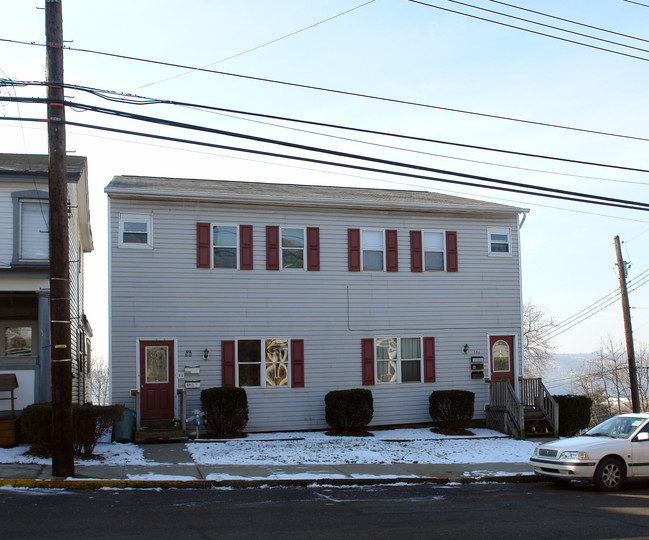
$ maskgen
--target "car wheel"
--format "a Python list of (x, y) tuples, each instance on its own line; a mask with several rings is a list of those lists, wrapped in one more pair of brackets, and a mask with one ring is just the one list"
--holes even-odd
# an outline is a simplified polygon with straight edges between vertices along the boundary
[(616, 491), (620, 489), (625, 479), (625, 471), (623, 466), (617, 458), (606, 458), (601, 461), (596, 470), (593, 478), (596, 488), (601, 491)]

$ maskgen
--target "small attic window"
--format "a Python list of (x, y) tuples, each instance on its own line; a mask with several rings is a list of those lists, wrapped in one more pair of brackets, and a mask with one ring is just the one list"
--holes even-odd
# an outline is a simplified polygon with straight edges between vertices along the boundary
[(120, 229), (119, 246), (131, 248), (152, 248), (152, 214), (120, 214)]

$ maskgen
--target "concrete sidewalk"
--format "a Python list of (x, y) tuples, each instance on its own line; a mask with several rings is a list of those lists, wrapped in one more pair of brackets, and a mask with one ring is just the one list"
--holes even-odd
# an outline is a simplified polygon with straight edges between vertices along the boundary
[(202, 465), (194, 462), (184, 443), (143, 445), (144, 457), (152, 463), (143, 465), (75, 465), (75, 477), (66, 479), (52, 476), (51, 465), (19, 464), (0, 464), (0, 486), (77, 489), (124, 488), (189, 488), (279, 486), (306, 486), (314, 484), (348, 485), (386, 484), (399, 482), (410, 483), (467, 483), (488, 481), (497, 482), (529, 482), (537, 480), (529, 463), (503, 463), (465, 464), (459, 463), (437, 464), (355, 464), (241, 465)]

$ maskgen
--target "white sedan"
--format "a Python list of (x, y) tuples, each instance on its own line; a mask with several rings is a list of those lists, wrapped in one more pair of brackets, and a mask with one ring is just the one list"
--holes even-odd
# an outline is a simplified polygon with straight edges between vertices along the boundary
[(540, 445), (535, 450), (530, 462), (536, 474), (552, 478), (559, 482), (573, 480), (592, 480), (598, 489), (604, 491), (614, 491), (620, 489), (626, 478), (649, 478), (649, 413), (620, 414), (599, 424), (581, 436), (558, 440)]

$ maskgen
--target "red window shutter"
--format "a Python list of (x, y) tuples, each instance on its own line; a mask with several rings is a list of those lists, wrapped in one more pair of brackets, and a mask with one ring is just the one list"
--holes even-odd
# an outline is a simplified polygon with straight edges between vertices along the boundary
[(386, 271), (391, 272), (398, 272), (398, 243), (397, 238), (398, 238), (396, 230), (385, 230), (386, 248)]
[(435, 382), (435, 337), (423, 337), (424, 369), (424, 382)]
[(291, 342), (291, 387), (304, 387), (304, 340), (297, 340), (293, 339)]
[(266, 226), (266, 270), (279, 270), (279, 226)]
[(457, 236), (457, 232), (453, 231), (446, 231), (446, 251), (447, 265), (446, 272), (458, 272), (458, 253)]
[(239, 268), (243, 270), (253, 270), (253, 227), (250, 225), (241, 225), (239, 228), (240, 256)]
[(422, 232), (418, 230), (410, 230), (410, 246), (411, 268), (411, 272), (423, 272), (422, 245)]
[(211, 239), (210, 231), (211, 227), (211, 223), (197, 223), (197, 268), (210, 268), (211, 256), (210, 257), (211, 245), (210, 247)]
[(360, 229), (348, 229), (348, 271), (361, 271), (361, 250)]
[(307, 227), (307, 271), (320, 271), (320, 247), (319, 228), (315, 227)]
[(221, 349), (222, 357), (221, 355), (222, 369), (222, 387), (234, 387), (236, 379), (235, 376), (235, 341), (231, 340), (223, 340), (221, 343)]
[(374, 385), (374, 340), (371, 338), (364, 338), (362, 341), (362, 385)]

